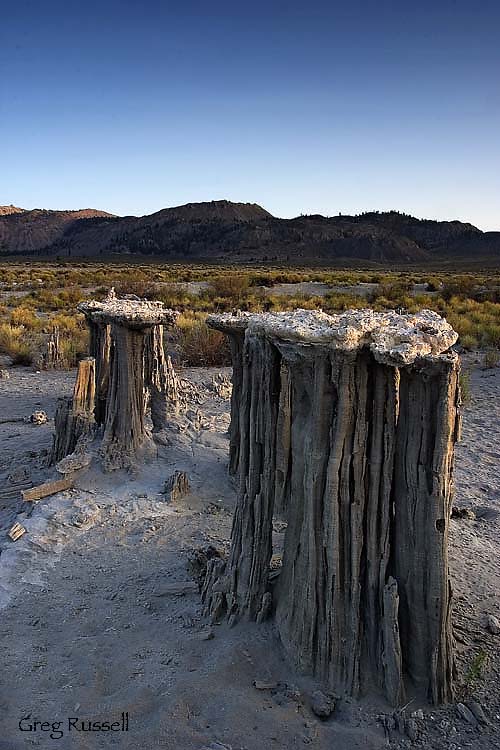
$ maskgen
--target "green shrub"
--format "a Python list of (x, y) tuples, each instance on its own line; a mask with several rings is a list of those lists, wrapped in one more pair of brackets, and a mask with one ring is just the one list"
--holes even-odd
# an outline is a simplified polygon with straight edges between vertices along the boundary
[(482, 648), (473, 658), (471, 662), (465, 678), (466, 685), (470, 688), (483, 677), (485, 669), (488, 664), (488, 655)]

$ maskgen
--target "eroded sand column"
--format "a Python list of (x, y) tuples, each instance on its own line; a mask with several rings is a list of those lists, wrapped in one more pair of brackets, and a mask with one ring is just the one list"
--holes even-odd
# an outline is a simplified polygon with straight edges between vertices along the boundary
[(79, 362), (77, 374), (72, 397), (59, 399), (55, 417), (55, 431), (49, 464), (55, 464), (68, 455), (74, 452), (79, 445), (93, 437), (95, 425), (94, 411), (95, 403), (95, 358), (89, 357)]
[[(162, 388), (168, 384), (158, 378), (164, 374), (165, 360), (163, 352), (163, 325), (173, 325), (177, 316), (176, 312), (164, 308), (161, 302), (116, 298), (113, 293), (103, 302), (92, 301), (80, 304), (79, 308), (85, 315), (90, 326), (92, 348), (101, 358), (96, 365), (96, 372), (100, 375), (98, 382), (102, 385), (99, 410), (105, 409), (103, 417), (104, 431), (101, 449), (104, 465), (107, 470), (130, 466), (139, 454), (147, 438), (145, 427), (145, 407), (146, 389), (154, 386), (154, 404), (162, 397), (164, 401), (172, 396), (172, 390), (163, 393)], [(153, 420), (158, 426), (158, 418)]]
[(229, 340), (233, 370), (232, 374), (231, 419), (229, 430), (229, 472), (232, 476), (238, 473), (240, 452), (240, 414), (242, 410), (241, 402), (243, 390), (243, 364), (245, 333), (248, 323), (248, 317), (244, 315), (238, 316), (228, 315), (230, 316), (209, 316), (209, 325), (225, 333)]
[(109, 384), (111, 349), (110, 324), (102, 320), (92, 318), (91, 314), (87, 314), (86, 318), (89, 329), (89, 354), (95, 359), (96, 365), (96, 380), (95, 419), (97, 424), (104, 424), (106, 412), (106, 403)]
[(145, 384), (149, 392), (152, 424), (154, 432), (160, 432), (166, 428), (171, 417), (178, 414), (179, 408), (179, 382), (170, 358), (165, 352), (164, 343), (164, 325), (158, 325), (151, 328), (145, 351)]
[[(207, 609), (214, 617), (225, 613), (232, 622), (242, 617), (258, 621), (272, 612), (283, 643), (299, 668), (315, 675), (330, 688), (357, 695), (372, 688), (382, 689), (392, 704), (401, 704), (409, 687), (436, 703), (451, 699), (453, 665), (447, 544), (452, 488), (453, 449), (458, 433), (458, 356), (448, 350), (457, 337), (447, 323), (429, 310), (410, 317), (364, 310), (336, 316), (304, 311), (286, 314), (210, 316), (208, 324), (226, 332), (242, 346), (232, 346), (234, 370), (231, 437), (238, 436), (239, 495), (233, 523), (231, 551), (226, 566), (216, 561), (209, 566), (204, 594)], [(272, 554), (272, 519), (276, 514), (287, 519), (281, 572), (274, 584), (269, 581), (269, 566)]]

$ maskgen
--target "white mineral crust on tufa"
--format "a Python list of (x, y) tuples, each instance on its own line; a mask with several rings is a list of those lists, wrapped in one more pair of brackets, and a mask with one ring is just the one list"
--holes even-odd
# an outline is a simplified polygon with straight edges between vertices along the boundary
[(115, 322), (126, 326), (137, 327), (161, 324), (166, 325), (174, 325), (179, 313), (163, 306), (162, 301), (152, 301), (143, 299), (121, 298), (116, 297), (114, 289), (111, 289), (106, 299), (102, 301), (92, 300), (80, 303), (77, 308), (93, 321)]
[(370, 309), (355, 309), (331, 316), (320, 310), (299, 310), (293, 312), (252, 314), (239, 312), (235, 314), (210, 315), (207, 319), (208, 325), (226, 332), (240, 332), (261, 333), (273, 339), (304, 344), (329, 346), (335, 349), (352, 350), (368, 346), (379, 362), (396, 366), (412, 364), (417, 357), (436, 356), (445, 352), (457, 341), (458, 335), (446, 321), (433, 311), (425, 309), (415, 314), (399, 314), (394, 311), (376, 312)]

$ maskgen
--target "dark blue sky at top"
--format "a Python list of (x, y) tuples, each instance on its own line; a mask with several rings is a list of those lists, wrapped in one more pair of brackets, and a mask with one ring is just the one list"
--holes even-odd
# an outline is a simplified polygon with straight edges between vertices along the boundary
[(500, 228), (500, 1), (382, 2), (169, 2), (21, 2), (0, 4), (0, 204), (55, 208), (97, 207), (121, 214), (142, 214), (185, 202), (225, 198), (259, 203), (279, 217), (318, 212), (328, 215), (392, 208), (432, 218), (469, 220), (482, 228)]

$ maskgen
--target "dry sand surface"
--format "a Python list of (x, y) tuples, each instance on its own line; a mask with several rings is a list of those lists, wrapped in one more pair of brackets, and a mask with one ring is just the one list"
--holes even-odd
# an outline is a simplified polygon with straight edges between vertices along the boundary
[[(212, 545), (224, 551), (228, 546), (236, 489), (227, 475), (229, 393), (213, 385), (214, 370), (185, 370), (188, 410), (169, 432), (170, 445), (158, 446), (158, 455), (133, 476), (122, 472), (106, 475), (92, 467), (78, 478), (76, 488), (45, 499), (27, 509), (8, 490), (10, 476), (21, 487), (55, 475), (45, 467), (54, 421), (39, 426), (5, 420), (26, 417), (39, 408), (54, 416), (57, 397), (71, 392), (74, 373), (36, 373), (27, 368), (9, 368), (10, 379), (0, 380), (0, 603), (1, 611), (0, 748), (96, 748), (194, 750), (290, 750), (306, 746), (327, 750), (350, 748), (497, 748), (500, 744), (500, 636), (487, 632), (484, 615), (500, 615), (499, 529), (500, 525), (500, 369), (483, 371), (472, 364), (472, 401), (465, 411), (463, 440), (457, 451), (456, 505), (470, 507), (477, 517), (452, 520), (451, 550), (459, 679), (458, 702), (474, 697), (484, 708), (488, 724), (466, 721), (455, 705), (436, 709), (412, 701), (405, 709), (413, 737), (398, 731), (392, 710), (381, 700), (365, 698), (360, 702), (339, 698), (333, 715), (324, 722), (311, 711), (311, 698), (318, 685), (289, 668), (271, 624), (208, 627), (201, 614), (200, 600), (189, 563), (195, 551)], [(112, 722), (128, 711), (129, 732), (68, 732), (68, 717)], [(171, 504), (164, 499), (163, 483), (177, 469), (189, 473), (191, 494)], [(20, 732), (19, 720), (29, 715), (38, 721), (62, 722), (63, 737), (52, 739), (49, 731)], [(28, 530), (15, 544), (4, 533), (17, 518)]]

